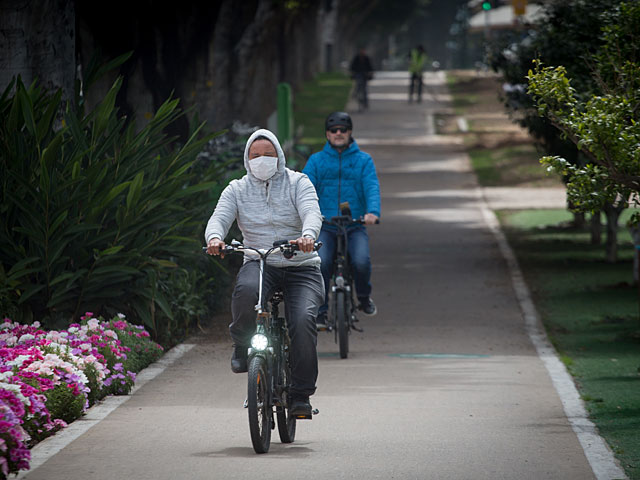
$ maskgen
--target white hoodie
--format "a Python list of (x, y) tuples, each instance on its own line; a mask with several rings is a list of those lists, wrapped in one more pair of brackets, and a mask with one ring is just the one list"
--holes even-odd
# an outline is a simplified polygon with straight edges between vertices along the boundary
[[(244, 245), (256, 248), (265, 249), (271, 248), (276, 240), (292, 240), (304, 235), (317, 239), (322, 225), (322, 218), (315, 189), (313, 185), (306, 175), (286, 168), (285, 156), (277, 137), (267, 129), (260, 129), (253, 133), (247, 141), (244, 154), (244, 164), (248, 174), (240, 179), (231, 181), (222, 193), (215, 209), (208, 222), (205, 232), (205, 239), (207, 243), (213, 238), (224, 239), (235, 219), (242, 233)], [(277, 172), (265, 182), (252, 175), (248, 156), (250, 145), (259, 137), (267, 137), (275, 147), (278, 158)], [(308, 253), (299, 252), (290, 260), (285, 259), (280, 252), (274, 252), (267, 260), (268, 264), (279, 267), (294, 266), (319, 265), (321, 260), (316, 252)], [(250, 259), (245, 255), (245, 261)]]

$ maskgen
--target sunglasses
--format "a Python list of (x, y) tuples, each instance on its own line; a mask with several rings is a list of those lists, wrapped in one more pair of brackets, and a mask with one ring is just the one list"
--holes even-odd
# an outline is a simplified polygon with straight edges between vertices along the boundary
[(338, 133), (345, 133), (349, 130), (345, 127), (334, 127), (327, 130), (333, 134), (340, 132)]

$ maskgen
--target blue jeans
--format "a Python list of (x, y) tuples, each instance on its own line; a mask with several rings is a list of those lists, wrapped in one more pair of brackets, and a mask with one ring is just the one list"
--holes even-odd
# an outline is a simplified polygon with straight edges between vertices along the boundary
[[(369, 240), (367, 231), (365, 226), (359, 224), (358, 226), (347, 229), (347, 246), (348, 256), (354, 280), (357, 298), (361, 301), (369, 297), (372, 289), (370, 281), (371, 273), (371, 265), (369, 249)], [(325, 303), (319, 308), (319, 313), (325, 313), (328, 309), (328, 298), (329, 286), (333, 271), (333, 262), (335, 254), (338, 232), (323, 227), (321, 231), (318, 240), (324, 244), (318, 252), (322, 260), (321, 269), (325, 287)]]

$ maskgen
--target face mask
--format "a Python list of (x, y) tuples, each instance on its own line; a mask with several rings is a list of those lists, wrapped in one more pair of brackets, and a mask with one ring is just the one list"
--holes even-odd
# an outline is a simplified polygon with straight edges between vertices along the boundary
[(252, 174), (259, 179), (265, 181), (272, 177), (277, 171), (278, 157), (261, 156), (249, 160), (250, 164), (250, 169)]

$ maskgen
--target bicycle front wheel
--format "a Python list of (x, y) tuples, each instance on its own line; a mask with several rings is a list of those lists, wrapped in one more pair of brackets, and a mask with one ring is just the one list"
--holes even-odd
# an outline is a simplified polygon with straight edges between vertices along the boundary
[(260, 356), (256, 356), (251, 359), (248, 371), (248, 413), (251, 438), (254, 449), (256, 453), (267, 453), (269, 449), (270, 445), (272, 421), (272, 408), (270, 404), (270, 390), (266, 362), (264, 358)]
[(290, 443), (294, 442), (296, 430), (296, 418), (289, 414), (290, 403), (287, 397), (291, 384), (291, 370), (289, 358), (290, 353), (289, 339), (287, 335), (285, 341), (284, 357), (282, 360), (281, 373), (280, 373), (285, 392), (283, 404), (277, 408), (277, 421), (279, 437), (283, 443)]
[(344, 291), (338, 290), (336, 293), (336, 319), (338, 334), (340, 356), (342, 359), (347, 358), (349, 349), (349, 320), (347, 316), (347, 303), (345, 293)]

